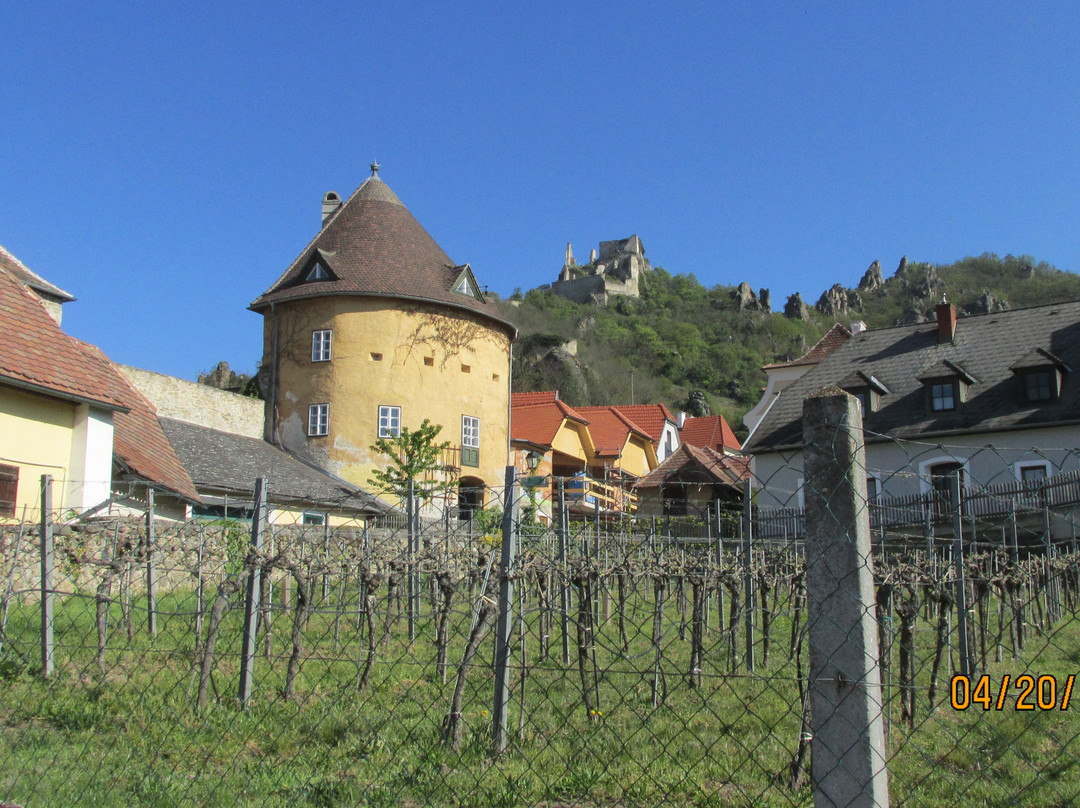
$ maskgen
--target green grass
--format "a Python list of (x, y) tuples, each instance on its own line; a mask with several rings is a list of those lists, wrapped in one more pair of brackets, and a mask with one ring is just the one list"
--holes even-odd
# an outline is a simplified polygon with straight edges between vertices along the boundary
[[(303, 660), (293, 700), (283, 698), (292, 613), (275, 616), (269, 645), (260, 637), (253, 701), (245, 711), (236, 702), (242, 617), (238, 608), (228, 613), (218, 641), (210, 705), (200, 713), (194, 707), (197, 683), (192, 592), (178, 591), (160, 598), (159, 634), (148, 636), (144, 612), (134, 611), (134, 636), (128, 639), (119, 605), (112, 605), (105, 671), (97, 669), (93, 598), (61, 597), (56, 607), (57, 673), (45, 682), (35, 669), (37, 614), (33, 603), (14, 607), (0, 664), (0, 798), (28, 806), (347, 806), (450, 806), (811, 805), (811, 790), (790, 791), (786, 780), (801, 728), (795, 667), (787, 653), (790, 623), (782, 602), (771, 633), (772, 649), (766, 666), (759, 629), (756, 672), (732, 674), (727, 638), (718, 631), (716, 604), (712, 605), (700, 690), (688, 685), (690, 628), (680, 640), (678, 599), (672, 593), (666, 607), (662, 662), (668, 693), (663, 705), (653, 706), (652, 602), (643, 595), (652, 584), (641, 580), (627, 601), (628, 650), (623, 651), (614, 614), (598, 630), (595, 654), (599, 686), (594, 716), (585, 711), (571, 622), (570, 666), (562, 663), (559, 619), (552, 626), (549, 657), (540, 659), (537, 600), (526, 601), (524, 718), (521, 732), (520, 624), (515, 623), (509, 748), (499, 756), (491, 750), (492, 636), (484, 640), (470, 676), (462, 709), (465, 731), (461, 749), (452, 750), (439, 739), (472, 618), (462, 592), (451, 620), (450, 671), (444, 684), (435, 666), (434, 625), (426, 587), (414, 642), (409, 642), (405, 618), (397, 619), (366, 689), (355, 692), (362, 648), (353, 601), (339, 618), (335, 603), (322, 604), (305, 628)], [(893, 673), (889, 776), (894, 805), (1064, 805), (1080, 798), (1078, 691), (1068, 712), (953, 711), (943, 682), (938, 710), (928, 713), (926, 695), (933, 636), (929, 623), (919, 621), (919, 696), (916, 728), (902, 727)], [(1049, 636), (1030, 638), (1023, 659), (994, 664), (990, 673), (1070, 674), (1080, 670), (1080, 623), (1070, 617)], [(383, 589), (378, 605), (381, 617), (387, 605)]]

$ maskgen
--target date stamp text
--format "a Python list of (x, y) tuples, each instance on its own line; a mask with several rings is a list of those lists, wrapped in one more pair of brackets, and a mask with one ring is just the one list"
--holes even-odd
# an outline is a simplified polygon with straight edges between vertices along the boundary
[(958, 675), (953, 677), (950, 684), (951, 706), (957, 710), (963, 710), (980, 708), (984, 710), (1048, 711), (1057, 709), (1063, 711), (1068, 709), (1076, 676), (1059, 677), (1051, 675), (1038, 675), (1024, 674), (1013, 678), (1008, 674), (1001, 675), (1000, 682), (994, 677), (984, 674), (977, 677)]

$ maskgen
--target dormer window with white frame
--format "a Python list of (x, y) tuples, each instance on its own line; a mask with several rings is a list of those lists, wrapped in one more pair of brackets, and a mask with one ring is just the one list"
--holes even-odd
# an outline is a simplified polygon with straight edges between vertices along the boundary
[(313, 330), (312, 337), (312, 347), (311, 358), (312, 362), (326, 362), (330, 361), (332, 354), (332, 329)]

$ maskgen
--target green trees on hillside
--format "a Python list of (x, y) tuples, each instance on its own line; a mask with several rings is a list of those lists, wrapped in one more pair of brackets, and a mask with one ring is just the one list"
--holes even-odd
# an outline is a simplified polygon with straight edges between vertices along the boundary
[[(989, 253), (944, 266), (909, 261), (876, 291), (861, 291), (862, 309), (837, 317), (825, 317), (813, 309), (808, 322), (783, 316), (783, 301), (772, 301), (779, 312), (739, 311), (732, 285), (703, 286), (693, 275), (673, 275), (659, 266), (640, 278), (640, 298), (613, 298), (606, 307), (575, 304), (544, 289), (530, 290), (514, 306), (502, 302), (504, 316), (518, 324), (522, 336), (515, 348), (514, 390), (558, 389), (570, 404), (640, 403), (661, 402), (677, 409), (693, 390), (703, 391), (713, 413), (722, 413), (739, 429), (742, 414), (757, 402), (765, 381), (762, 365), (796, 358), (810, 348), (833, 323), (863, 319), (872, 328), (887, 327), (915, 316), (933, 316), (933, 308), (944, 295), (962, 311), (975, 308), (985, 291), (1010, 308), (1080, 298), (1080, 277), (1027, 256), (999, 256)], [(568, 341), (576, 341), (576, 359), (544, 357), (551, 348)]]

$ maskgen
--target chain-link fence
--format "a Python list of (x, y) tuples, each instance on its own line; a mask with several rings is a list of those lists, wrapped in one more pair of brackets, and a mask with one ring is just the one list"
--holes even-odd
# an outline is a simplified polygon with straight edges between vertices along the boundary
[(600, 511), (582, 515), (556, 498), (551, 525), (541, 523), (517, 484), (485, 493), (491, 509), (467, 515), (407, 506), (394, 524), (272, 525), (260, 505), (252, 522), (136, 519), (0, 526), (0, 799), (23, 805), (509, 806), (811, 805), (840, 773), (836, 804), (885, 804), (904, 805), (1067, 805), (1080, 797), (1078, 720), (1071, 687), (1080, 662), (1076, 536), (1071, 527), (1080, 498), (1063, 493), (1068, 469), (997, 490), (979, 483), (970, 469), (902, 504), (866, 494), (863, 456), (846, 457), (830, 432), (824, 467), (799, 458), (805, 508), (781, 512), (759, 504), (779, 477), (754, 479), (750, 504), (707, 503), (687, 516), (638, 517)]

